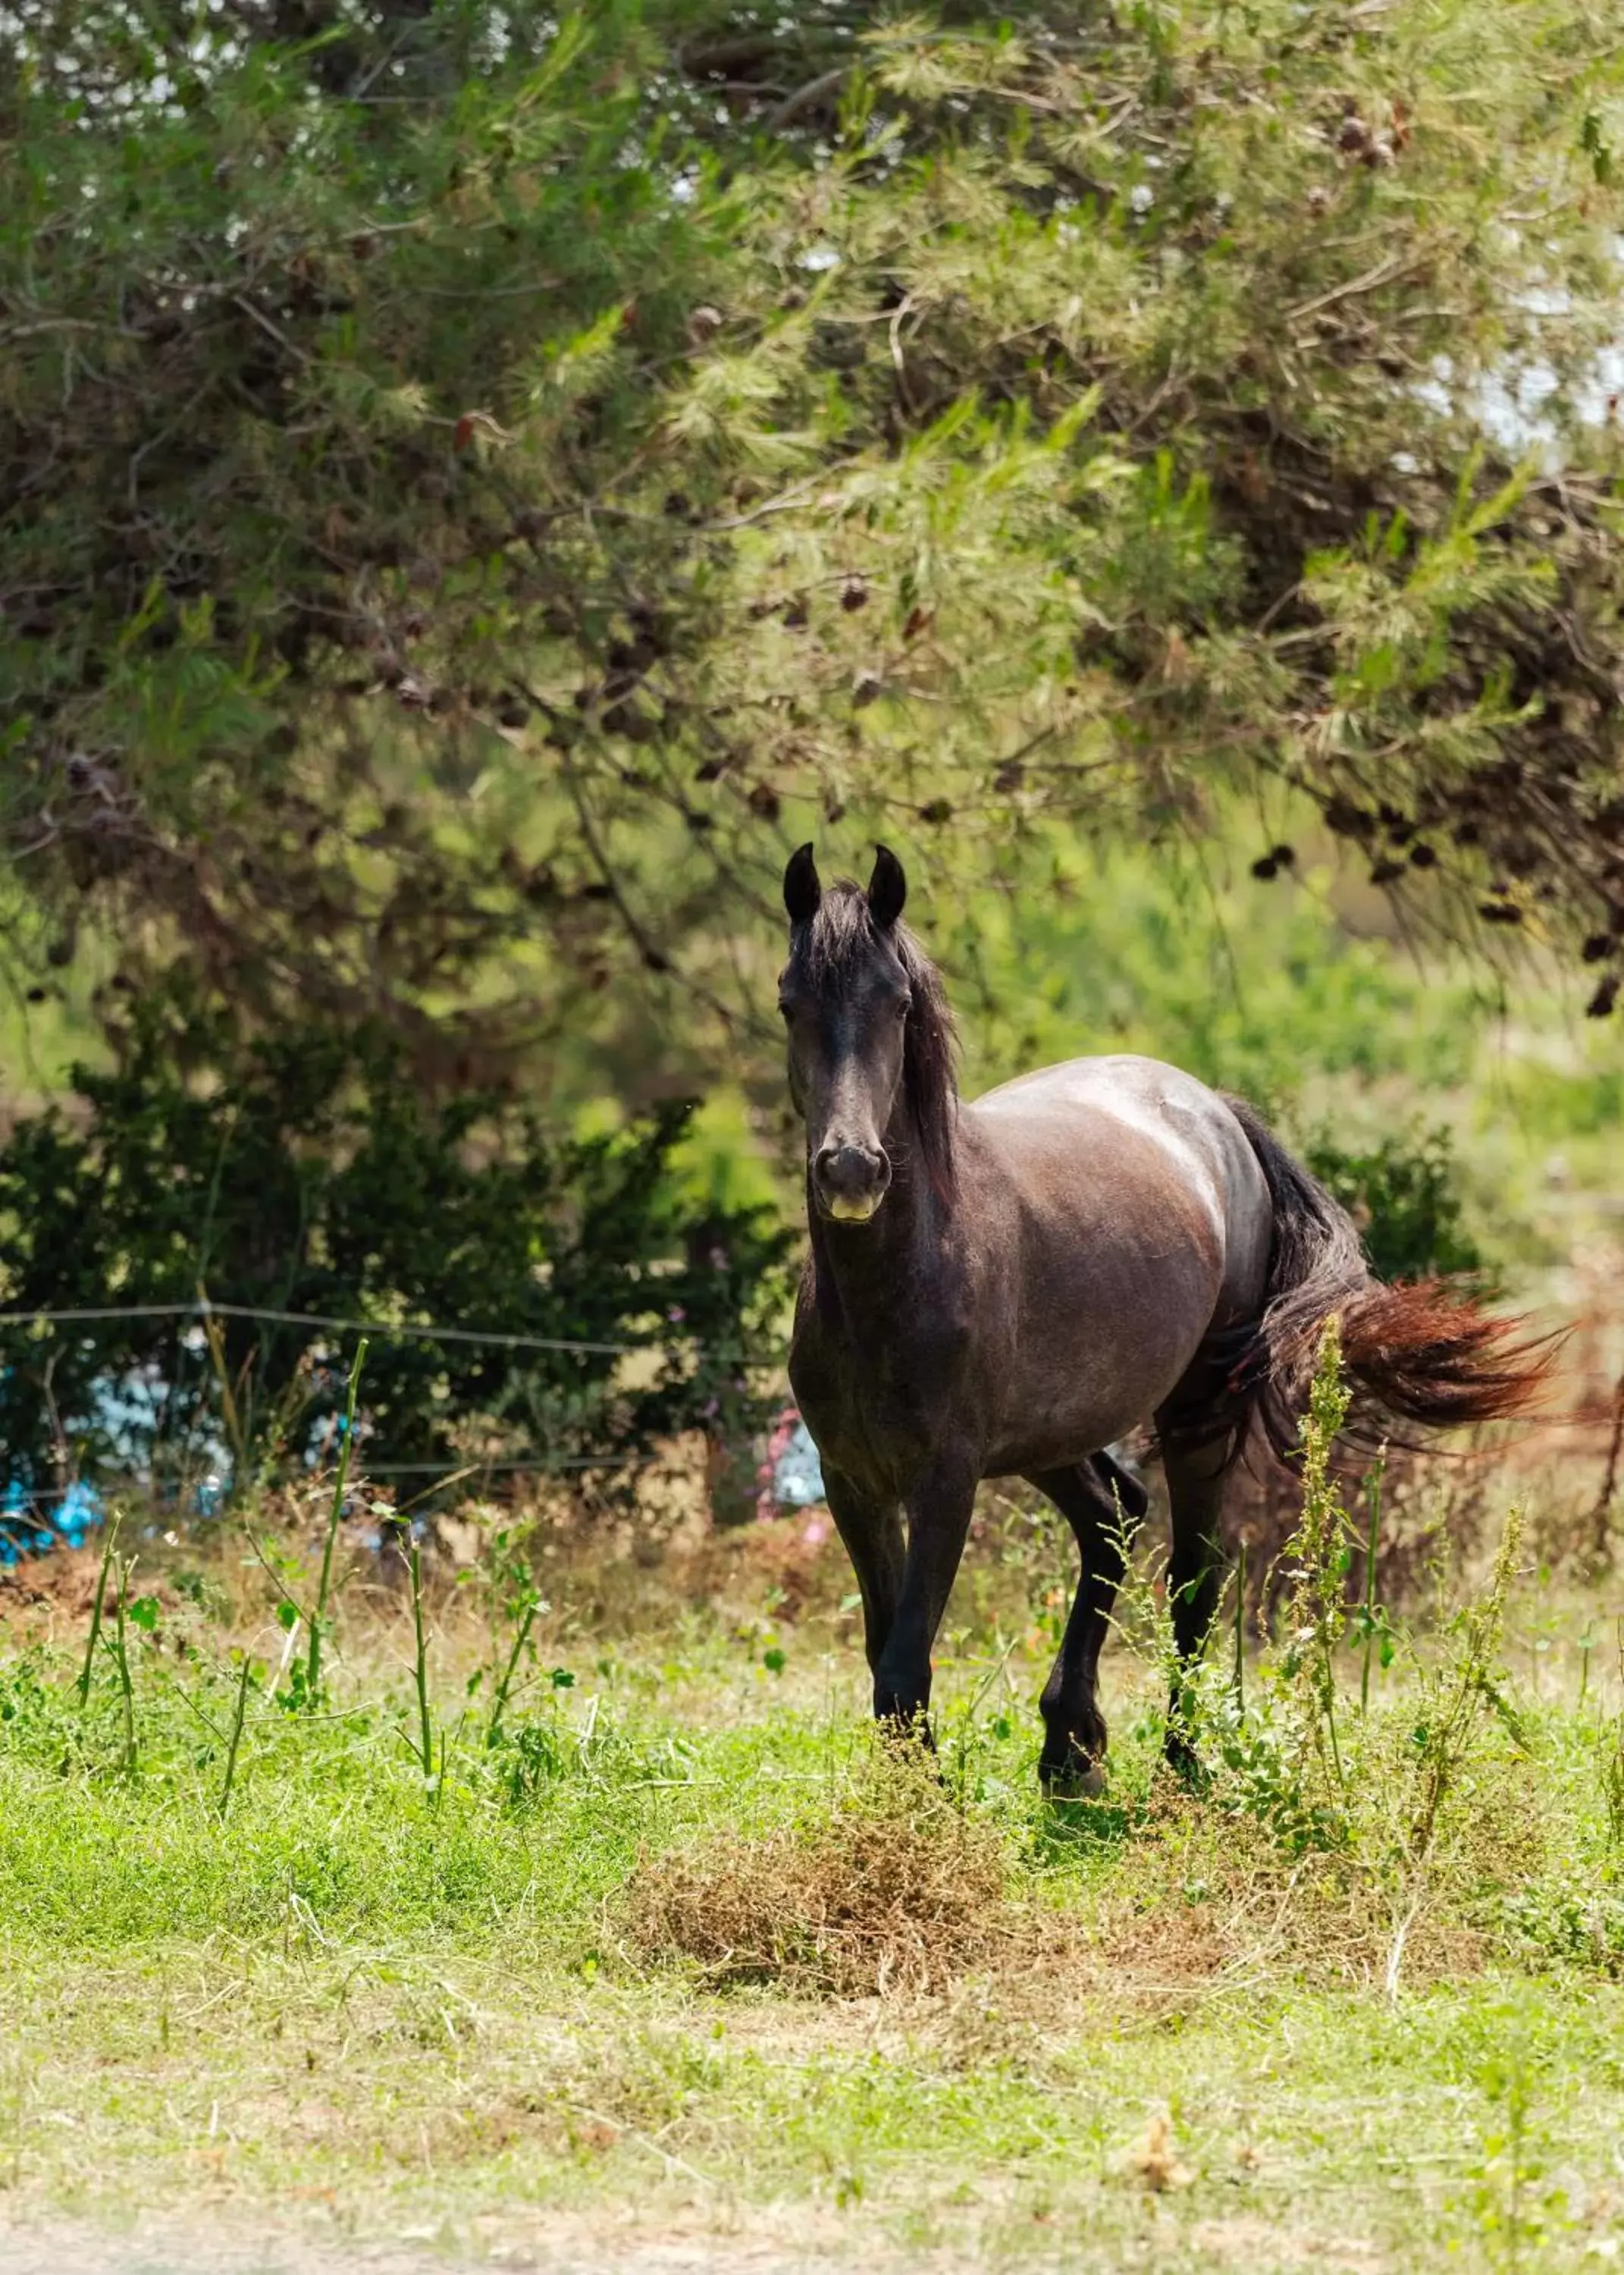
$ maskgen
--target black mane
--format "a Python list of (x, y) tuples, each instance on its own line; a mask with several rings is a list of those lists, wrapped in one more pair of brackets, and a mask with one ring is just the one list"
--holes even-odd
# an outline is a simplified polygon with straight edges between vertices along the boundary
[(825, 889), (816, 913), (797, 933), (791, 956), (814, 993), (839, 994), (846, 990), (884, 939), (902, 964), (912, 997), (904, 1034), (903, 1090), (918, 1155), (932, 1190), (943, 1203), (951, 1202), (955, 1190), (954, 1132), (957, 1100), (955, 1068), (956, 1033), (940, 975), (914, 935), (900, 919), (882, 935), (873, 920), (866, 894), (859, 885), (843, 879)]

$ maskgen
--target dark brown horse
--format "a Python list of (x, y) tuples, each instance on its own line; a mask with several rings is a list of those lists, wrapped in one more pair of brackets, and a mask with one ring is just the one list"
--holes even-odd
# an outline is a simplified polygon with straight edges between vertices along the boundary
[(810, 1258), (801, 1288), (789, 1371), (797, 1402), (820, 1453), (828, 1501), (861, 1588), (876, 1715), (915, 1726), (929, 1707), (932, 1648), (961, 1558), (980, 1479), (1018, 1474), (1053, 1499), (1078, 1539), (1082, 1575), (1058, 1658), (1043, 1695), (1042, 1778), (1060, 1793), (1094, 1790), (1107, 1744), (1096, 1672), (1122, 1568), (1122, 1523), (1144, 1515), (1144, 1493), (1103, 1450), (1149, 1419), (1158, 1433), (1172, 1514), (1170, 1591), (1180, 1654), (1200, 1652), (1222, 1584), (1219, 1522), (1224, 1483), (1254, 1419), (1280, 1453), (1289, 1450), (1324, 1321), (1340, 1313), (1344, 1357), (1355, 1386), (1380, 1412), (1431, 1427), (1523, 1412), (1538, 1391), (1549, 1355), (1444, 1286), (1384, 1287), (1370, 1276), (1352, 1221), (1244, 1106), (1170, 1066), (1134, 1055), (1081, 1059), (1028, 1075), (963, 1106), (953, 1084), (951, 1022), (940, 976), (901, 920), (906, 888), (901, 864), (881, 847), (869, 886), (820, 887), (810, 845), (790, 858), (783, 881), (791, 947), (781, 983), (793, 1098), (806, 1123)]

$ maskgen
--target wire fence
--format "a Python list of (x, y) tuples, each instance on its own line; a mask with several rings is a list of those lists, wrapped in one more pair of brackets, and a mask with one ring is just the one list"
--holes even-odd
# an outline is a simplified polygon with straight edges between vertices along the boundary
[[(306, 1326), (333, 1333), (363, 1334), (371, 1339), (421, 1340), (486, 1345), (515, 1349), (623, 1357), (654, 1350), (677, 1350), (691, 1347), (692, 1338), (628, 1342), (535, 1335), (495, 1329), (463, 1327), (413, 1321), (384, 1322), (199, 1299), (194, 1301), (12, 1310), (0, 1307), (0, 1329), (10, 1324), (86, 1324), (149, 1318), (193, 1318), (203, 1322), (211, 1316)], [(717, 1356), (736, 1356), (747, 1363), (766, 1363), (743, 1352), (706, 1345)]]
[[(0, 1309), (0, 1332), (9, 1326), (75, 1326), (149, 1319), (193, 1319), (205, 1324), (211, 1317), (304, 1327), (331, 1334), (389, 1340), (483, 1345), (513, 1350), (621, 1357), (692, 1351), (693, 1337), (672, 1337), (632, 1342), (534, 1334), (494, 1328), (474, 1328), (418, 1321), (381, 1321), (199, 1298), (192, 1301), (147, 1302), (116, 1304)], [(374, 1479), (418, 1477), (461, 1479), (501, 1475), (608, 1472), (636, 1466), (641, 1454), (605, 1455), (364, 1463), (365, 1475)], [(782, 1364), (782, 1353), (754, 1353), (736, 1347), (704, 1344), (709, 1356), (753, 1366)], [(29, 1506), (61, 1502), (84, 1489), (76, 1482), (53, 1487), (29, 1486)], [(15, 1513), (0, 1506), (0, 1524)]]

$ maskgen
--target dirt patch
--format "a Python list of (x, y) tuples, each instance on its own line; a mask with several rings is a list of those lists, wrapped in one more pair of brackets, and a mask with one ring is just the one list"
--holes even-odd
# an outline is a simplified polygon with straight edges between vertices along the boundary
[(1331, 2241), (1308, 2232), (1295, 2232), (1262, 2218), (1243, 2216), (1200, 2222), (1191, 2232), (1190, 2243), (1211, 2263), (1251, 2268), (1264, 2265), (1273, 2269), (1316, 2268), (1329, 2275), (1376, 2275), (1389, 2263), (1375, 2244), (1358, 2238)]
[(93, 1606), (102, 1559), (100, 1546), (94, 1550), (63, 1547), (49, 1554), (25, 1557), (13, 1566), (0, 1568), (0, 1616), (10, 1620), (19, 1614), (30, 1614), (47, 1620), (55, 1613), (71, 1622), (87, 1621)]
[[(79, 2219), (0, 2220), (0, 2261), (8, 2275), (450, 2275), (474, 2268), (506, 2271), (506, 2275), (800, 2275), (831, 2263), (822, 2249), (788, 2252), (782, 2244), (709, 2233), (651, 2235), (616, 2232), (614, 2224), (549, 2215), (545, 2223), (477, 2221), (468, 2235), (451, 2239), (409, 2233), (393, 2240), (351, 2241), (284, 2225), (276, 2230), (199, 2219), (142, 2219), (118, 2231)], [(888, 2270), (897, 2263), (865, 2255), (865, 2266)]]

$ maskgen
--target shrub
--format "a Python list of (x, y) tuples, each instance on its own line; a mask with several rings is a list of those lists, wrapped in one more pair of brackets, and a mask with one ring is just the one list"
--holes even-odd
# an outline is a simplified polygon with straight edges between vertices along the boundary
[(1383, 1280), (1413, 1279), (1453, 1274), (1479, 1274), (1485, 1259), (1462, 1224), (1462, 1203), (1451, 1140), (1446, 1129), (1412, 1127), (1363, 1150), (1348, 1149), (1329, 1129), (1318, 1131), (1303, 1148), (1308, 1167), (1359, 1224), (1372, 1270)]
[[(112, 1073), (75, 1070), (85, 1126), (53, 1111), (19, 1122), (0, 1153), (1, 1299), (12, 1311), (194, 1304), (201, 1286), (215, 1303), (381, 1324), (426, 1323), (472, 1338), (374, 1335), (363, 1399), (368, 1467), (505, 1459), (613, 1463), (662, 1435), (697, 1425), (747, 1432), (758, 1419), (746, 1358), (766, 1353), (782, 1304), (788, 1235), (760, 1210), (706, 1211), (687, 1198), (673, 1160), (689, 1107), (669, 1103), (609, 1136), (569, 1140), (547, 1133), (529, 1109), (487, 1091), (432, 1105), (409, 1083), (400, 1051), (384, 1037), (313, 1025), (241, 1044), (156, 1008), (137, 1017), (125, 1062)], [(346, 1356), (332, 1335), (294, 1320), (218, 1317), (208, 1334), (174, 1314), (55, 1323), (0, 1322), (0, 1432), (14, 1476), (35, 1489), (56, 1470), (145, 1471), (170, 1488), (230, 1457), (238, 1477), (298, 1466), (342, 1412)]]

